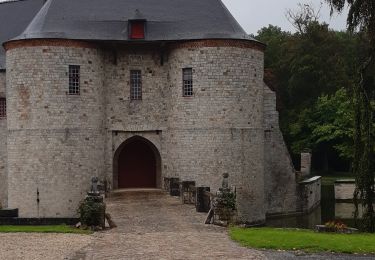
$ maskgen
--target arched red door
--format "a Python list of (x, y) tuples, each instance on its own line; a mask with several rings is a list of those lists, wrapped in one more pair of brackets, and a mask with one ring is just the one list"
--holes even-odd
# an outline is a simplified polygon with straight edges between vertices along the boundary
[(133, 140), (129, 140), (125, 145), (121, 151), (118, 158), (118, 188), (155, 188), (156, 186), (157, 163), (156, 161), (155, 154), (150, 144), (148, 144), (145, 140), (134, 138)]

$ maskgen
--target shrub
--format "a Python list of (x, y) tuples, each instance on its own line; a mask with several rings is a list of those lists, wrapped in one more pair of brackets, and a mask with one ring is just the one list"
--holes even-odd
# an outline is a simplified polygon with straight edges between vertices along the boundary
[(78, 211), (80, 215), (80, 219), (83, 226), (91, 226), (89, 227), (98, 226), (104, 226), (105, 216), (105, 204), (101, 201), (98, 200), (94, 197), (87, 197), (85, 200), (80, 203)]

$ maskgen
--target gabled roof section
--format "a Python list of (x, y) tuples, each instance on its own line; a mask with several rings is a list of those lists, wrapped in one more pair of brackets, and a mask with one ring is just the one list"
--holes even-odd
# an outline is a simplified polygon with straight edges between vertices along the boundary
[[(17, 36), (22, 33), (43, 5), (45, 1), (43, 0), (19, 0), (17, 1), (12, 1), (0, 2), (0, 45), (4, 42), (9, 40)], [(2, 46), (0, 46), (0, 70), (5, 69), (5, 52)]]
[(128, 41), (128, 21), (133, 19), (137, 10), (147, 22), (147, 31), (144, 41), (169, 41), (203, 39), (243, 39), (252, 40), (240, 26), (220, 0), (48, 0), (24, 32), (13, 40), (29, 39), (54, 38), (87, 40)]

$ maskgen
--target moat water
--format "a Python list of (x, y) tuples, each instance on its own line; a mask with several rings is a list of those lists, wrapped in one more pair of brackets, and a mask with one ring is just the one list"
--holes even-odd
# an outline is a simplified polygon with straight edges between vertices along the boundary
[(322, 185), (322, 194), (321, 205), (308, 215), (287, 217), (280, 218), (267, 220), (267, 226), (275, 227), (296, 228), (304, 228), (313, 229), (317, 225), (323, 224), (329, 221), (335, 220), (339, 220), (343, 222), (349, 226), (354, 226), (354, 220), (353, 215), (355, 208), (353, 203), (343, 202), (336, 202), (334, 194), (334, 185)]

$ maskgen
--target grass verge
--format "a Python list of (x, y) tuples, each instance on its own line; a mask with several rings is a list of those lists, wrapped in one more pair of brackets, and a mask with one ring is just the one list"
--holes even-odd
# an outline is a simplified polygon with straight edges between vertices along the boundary
[(337, 176), (323, 176), (321, 181), (322, 183), (322, 185), (334, 185), (335, 181), (341, 179), (355, 179), (355, 177), (349, 176), (341, 176), (343, 177)]
[(13, 233), (17, 232), (32, 233), (62, 233), (81, 234), (91, 234), (92, 232), (88, 230), (83, 230), (73, 227), (66, 225), (52, 225), (48, 226), (0, 226), (0, 233)]
[(234, 227), (230, 229), (230, 237), (244, 246), (261, 249), (286, 250), (291, 251), (298, 250), (308, 252), (329, 252), (355, 254), (375, 254), (375, 234), (353, 234), (349, 235), (345, 234), (321, 233), (317, 233), (309, 230), (285, 229), (271, 228), (254, 228), (246, 229)]

